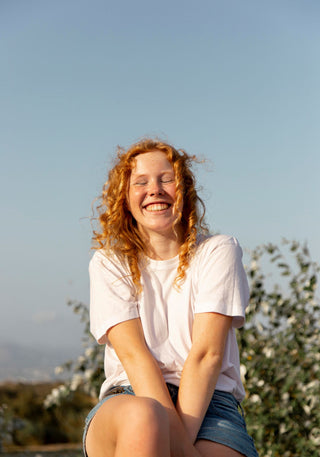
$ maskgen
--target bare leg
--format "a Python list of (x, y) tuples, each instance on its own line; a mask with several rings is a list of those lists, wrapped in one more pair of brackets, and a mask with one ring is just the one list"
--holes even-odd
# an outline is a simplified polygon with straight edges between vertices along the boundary
[(90, 424), (86, 440), (86, 450), (89, 457), (170, 457), (169, 425), (168, 418), (166, 410), (156, 401), (152, 399), (141, 397), (136, 397), (129, 395), (120, 395), (110, 399), (101, 406), (92, 420)]
[(203, 457), (245, 457), (244, 454), (240, 453), (229, 447), (218, 443), (207, 440), (200, 440), (196, 442), (195, 446), (201, 455)]

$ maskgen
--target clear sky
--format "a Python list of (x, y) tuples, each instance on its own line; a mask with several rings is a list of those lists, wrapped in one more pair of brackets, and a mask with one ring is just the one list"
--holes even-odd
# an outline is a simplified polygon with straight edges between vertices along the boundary
[(320, 178), (320, 2), (316, 0), (219, 0), (118, 0), (113, 2), (105, 0), (0, 0), (0, 107), (1, 195), (1, 300), (0, 343), (6, 341), (55, 347), (78, 347), (81, 333), (77, 318), (66, 305), (67, 298), (88, 302), (89, 293), (87, 268), (90, 257), (90, 226), (91, 202), (99, 193), (117, 144), (127, 146), (144, 135), (158, 135), (191, 153), (208, 159), (208, 163), (200, 168), (199, 178), (208, 212), (208, 220), (213, 230), (237, 236), (244, 249), (269, 241), (277, 243), (284, 237), (308, 242), (313, 258), (320, 261), (319, 216)]

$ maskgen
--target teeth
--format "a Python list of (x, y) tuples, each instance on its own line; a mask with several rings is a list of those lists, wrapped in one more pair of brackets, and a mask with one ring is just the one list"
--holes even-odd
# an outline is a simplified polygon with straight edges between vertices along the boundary
[(159, 203), (155, 204), (152, 204), (148, 205), (145, 209), (148, 211), (159, 211), (164, 210), (169, 208), (169, 204), (165, 203)]

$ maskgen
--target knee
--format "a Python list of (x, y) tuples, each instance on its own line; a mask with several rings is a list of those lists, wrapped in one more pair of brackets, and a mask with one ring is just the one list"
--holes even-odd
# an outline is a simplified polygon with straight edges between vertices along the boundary
[(107, 455), (114, 455), (131, 456), (135, 455), (148, 456), (158, 456), (169, 455), (170, 451), (169, 424), (169, 419), (166, 409), (157, 401), (143, 397), (121, 396), (117, 398), (111, 399), (102, 406), (93, 419), (87, 434), (86, 447), (88, 455), (97, 457), (106, 455), (106, 449), (112, 450)]
[(131, 430), (139, 435), (141, 434), (145, 437), (147, 431), (148, 436), (153, 436), (155, 437), (169, 432), (169, 422), (168, 415), (165, 408), (156, 400), (143, 397), (137, 397), (135, 404), (130, 405), (127, 411), (126, 420), (127, 424)]

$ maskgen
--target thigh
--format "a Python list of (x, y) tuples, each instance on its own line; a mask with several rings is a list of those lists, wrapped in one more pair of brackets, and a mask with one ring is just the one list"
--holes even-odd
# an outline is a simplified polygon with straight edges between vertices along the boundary
[(84, 445), (85, 453), (88, 457), (113, 457), (116, 450), (133, 447), (137, 447), (140, 453), (141, 447), (147, 447), (151, 443), (155, 442), (160, 436), (164, 436), (163, 442), (168, 441), (167, 445), (169, 446), (169, 425), (166, 411), (160, 403), (150, 398), (138, 397), (128, 394), (120, 394), (112, 397), (103, 402), (98, 408), (88, 426)]
[(91, 420), (87, 430), (84, 444), (88, 457), (103, 457), (113, 457), (119, 428), (121, 422), (121, 417), (124, 409), (128, 409), (127, 406), (130, 407), (130, 403), (136, 398), (130, 395), (129, 395), (120, 395), (110, 398), (102, 404), (99, 407)]
[(198, 440), (195, 445), (202, 457), (244, 457), (244, 455), (229, 447), (218, 443), (207, 440)]

